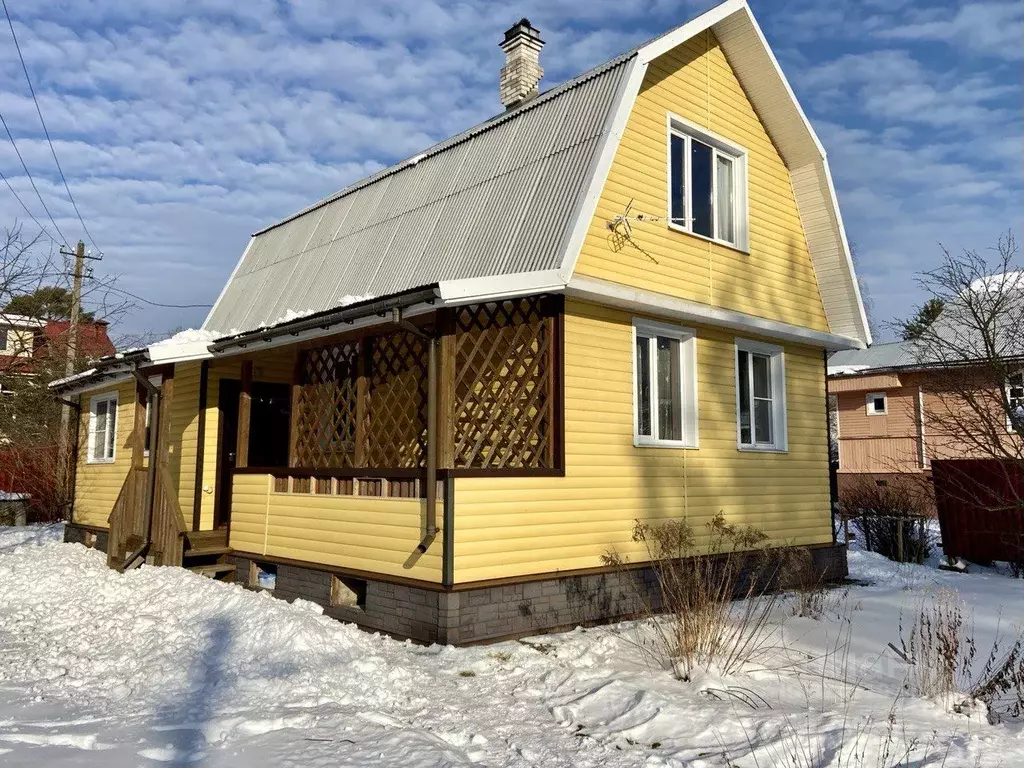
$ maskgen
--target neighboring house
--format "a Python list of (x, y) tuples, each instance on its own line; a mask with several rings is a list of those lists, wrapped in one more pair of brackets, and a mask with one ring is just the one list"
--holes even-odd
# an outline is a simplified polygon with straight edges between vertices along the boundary
[[(70, 322), (30, 317), (0, 312), (0, 376), (36, 373), (40, 360), (45, 357), (61, 359), (66, 355)], [(94, 359), (114, 354), (115, 349), (107, 334), (108, 323), (101, 321), (91, 321), (78, 324), (78, 336), (76, 342), (78, 357), (82, 359)]]
[[(825, 364), (827, 352), (871, 342), (825, 156), (746, 4), (731, 0), (664, 35), (538, 96), (540, 36), (525, 19), (505, 33), (501, 115), (359, 182), (254, 235), (201, 330), (102, 361), (91, 371), (58, 384), (58, 392), (81, 403), (80, 427), (89, 436), (79, 461), (75, 510), (66, 535), (107, 549), (110, 565), (181, 564), (273, 589), (276, 595), (319, 601), (330, 615), (419, 640), (471, 642), (627, 615), (639, 609), (626, 575), (604, 564), (611, 550), (641, 564), (646, 554), (632, 536), (634, 523), (686, 517), (698, 532), (716, 514), (763, 529), (777, 546), (806, 545), (830, 577), (845, 574), (845, 551), (834, 542), (830, 513)], [(155, 420), (148, 460), (143, 448), (146, 398)]]
[(926, 339), (878, 344), (866, 349), (838, 351), (829, 357), (829, 393), (833, 400), (831, 416), (838, 447), (838, 485), (841, 496), (865, 485), (898, 487), (919, 493), (927, 511), (935, 510), (931, 480), (933, 460), (1019, 458), (1021, 446), (1009, 414), (1013, 409), (1024, 409), (1024, 344), (1018, 335), (1024, 308), (1020, 303), (1019, 272), (975, 280), (959, 299), (948, 302), (929, 330)]
[[(45, 321), (20, 315), (0, 313), (0, 374), (4, 375), (24, 373), (28, 368), (27, 363), (34, 355)], [(3, 388), (2, 377), (0, 379), (0, 392)]]
[(869, 349), (838, 351), (829, 358), (829, 392), (833, 397), (833, 416), (838, 442), (838, 486), (841, 497), (866, 484), (885, 487), (898, 486), (916, 491), (928, 488), (930, 463), (937, 436), (927, 434), (924, 411), (929, 372), (918, 364), (913, 346), (905, 341), (872, 345)]
[[(57, 362), (62, 372), (70, 323), (66, 321), (49, 320), (0, 312), (0, 397), (15, 397), (19, 389), (18, 382), (45, 386), (48, 376), (52, 376)], [(0, 492), (31, 497), (33, 505), (51, 497), (54, 488), (53, 476), (46, 468), (56, 465), (57, 447), (55, 438), (26, 441), (23, 435), (19, 437), (0, 431)], [(107, 334), (107, 322), (92, 321), (78, 324), (77, 348), (81, 359), (93, 359), (113, 354), (115, 350)]]

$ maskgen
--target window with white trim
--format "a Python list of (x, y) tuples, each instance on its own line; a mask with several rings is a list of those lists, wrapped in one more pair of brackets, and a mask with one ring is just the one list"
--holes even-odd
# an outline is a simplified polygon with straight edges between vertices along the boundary
[(118, 396), (116, 392), (93, 397), (90, 402), (88, 434), (88, 462), (112, 462), (115, 457), (117, 410)]
[(676, 447), (697, 447), (696, 358), (696, 341), (694, 330), (635, 318), (633, 322), (634, 340), (634, 441), (636, 445)]
[(868, 416), (887, 415), (887, 394), (884, 392), (877, 392), (866, 394), (866, 410)]
[(782, 347), (752, 341), (736, 339), (736, 374), (738, 446), (745, 450), (768, 450), (783, 451), (787, 449), (787, 429), (784, 355)]
[(747, 234), (747, 155), (743, 149), (719, 137), (714, 136), (676, 117), (669, 117), (669, 223), (672, 227), (744, 250), (748, 249)]
[(1012, 432), (1021, 431), (1019, 427), (1024, 427), (1024, 370), (1007, 377), (1005, 385), (1005, 393), (1007, 405), (1007, 429)]

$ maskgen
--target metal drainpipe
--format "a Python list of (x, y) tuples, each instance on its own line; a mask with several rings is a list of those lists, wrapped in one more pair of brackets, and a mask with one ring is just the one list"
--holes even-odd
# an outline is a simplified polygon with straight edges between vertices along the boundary
[(150, 409), (149, 461), (147, 466), (146, 501), (145, 513), (146, 523), (145, 528), (146, 532), (145, 540), (138, 550), (126, 560), (126, 565), (138, 557), (151, 543), (154, 504), (155, 500), (156, 471), (158, 463), (158, 446), (160, 402), (160, 389), (153, 385), (147, 377), (141, 375), (136, 365), (131, 372), (134, 379), (146, 389), (149, 400)]
[(437, 340), (434, 336), (428, 340), (428, 386), (427, 409), (427, 427), (426, 506), (426, 537), (431, 538), (437, 535), (436, 493), (437, 487)]

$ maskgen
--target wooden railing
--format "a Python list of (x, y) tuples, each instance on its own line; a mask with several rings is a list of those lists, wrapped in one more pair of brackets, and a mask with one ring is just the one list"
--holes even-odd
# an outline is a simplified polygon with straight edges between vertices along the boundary
[(108, 519), (109, 526), (108, 567), (121, 570), (127, 556), (145, 541), (145, 499), (147, 470), (143, 468), (133, 468), (129, 471)]
[(169, 472), (165, 466), (160, 466), (156, 472), (152, 524), (147, 532), (146, 508), (147, 468), (134, 468), (130, 469), (108, 519), (109, 527), (108, 566), (122, 571), (125, 567), (127, 558), (149, 541), (149, 545), (144, 555), (157, 565), (181, 565), (183, 556), (183, 535), (187, 530), (174, 485)]

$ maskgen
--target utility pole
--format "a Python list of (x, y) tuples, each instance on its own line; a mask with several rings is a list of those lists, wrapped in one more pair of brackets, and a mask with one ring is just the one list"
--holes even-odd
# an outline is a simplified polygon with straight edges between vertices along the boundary
[[(66, 340), (65, 376), (71, 376), (74, 372), (78, 348), (78, 328), (81, 306), (82, 285), (86, 255), (84, 242), (80, 240), (74, 253), (61, 249), (62, 256), (75, 256), (72, 296), (69, 317), (69, 327)], [(63, 497), (71, 486), (70, 482), (74, 468), (72, 464), (75, 453), (71, 445), (71, 423), (72, 411), (70, 403), (63, 401), (61, 411), (61, 420), (59, 438), (59, 448), (60, 490)]]

